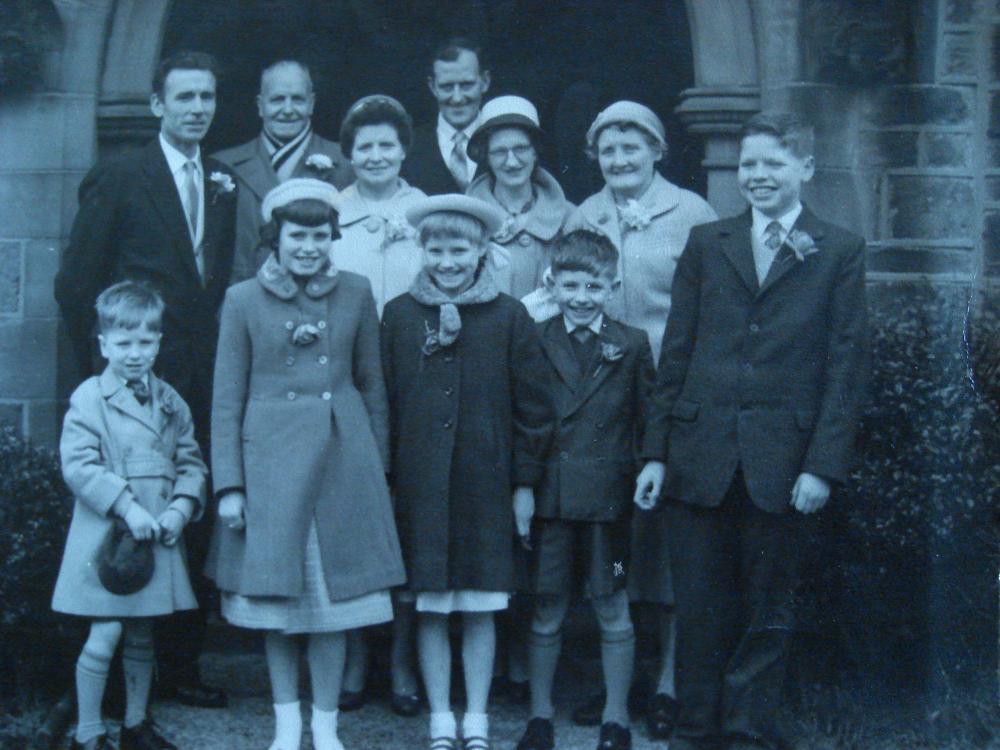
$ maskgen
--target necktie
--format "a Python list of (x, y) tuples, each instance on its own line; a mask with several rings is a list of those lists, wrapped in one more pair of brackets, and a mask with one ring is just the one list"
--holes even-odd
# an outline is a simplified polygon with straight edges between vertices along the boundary
[(448, 166), (449, 170), (463, 191), (468, 187), (469, 182), (467, 174), (468, 170), (468, 161), (465, 152), (464, 146), (467, 139), (463, 132), (457, 131), (453, 137), (453, 148), (449, 159)]
[(198, 236), (199, 195), (197, 183), (197, 168), (194, 160), (188, 160), (184, 165), (185, 174), (182, 193), (184, 197), (184, 207), (188, 221), (197, 269), (200, 277), (204, 280), (204, 263)]
[(776, 252), (780, 247), (782, 243), (781, 234), (781, 226), (779, 222), (775, 221), (771, 221), (765, 229), (764, 242), (765, 246), (773, 252)]
[(577, 327), (571, 332), (570, 336), (571, 344), (580, 372), (583, 373), (589, 365), (593, 355), (595, 339), (595, 334), (588, 327)]
[(135, 398), (141, 406), (148, 403), (150, 399), (150, 392), (146, 383), (142, 380), (129, 380), (126, 385), (132, 392)]

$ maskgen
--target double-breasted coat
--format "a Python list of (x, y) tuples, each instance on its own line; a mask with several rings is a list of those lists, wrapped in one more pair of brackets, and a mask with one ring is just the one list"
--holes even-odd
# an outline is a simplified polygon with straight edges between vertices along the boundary
[(659, 351), (667, 319), (671, 309), (672, 283), (676, 265), (692, 227), (716, 219), (717, 215), (707, 202), (695, 193), (682, 189), (655, 173), (652, 184), (638, 202), (650, 221), (644, 228), (621, 228), (615, 201), (609, 186), (586, 199), (570, 217), (564, 231), (584, 228), (606, 235), (619, 251), (619, 272), (622, 287), (608, 305), (607, 311), (613, 318), (647, 331), (655, 363), (659, 358)]
[(804, 207), (793, 229), (807, 233), (815, 242), (815, 251), (799, 261), (786, 244), (779, 250), (763, 283), (758, 285), (751, 246), (751, 212), (693, 229), (674, 278), (674, 303), (664, 338), (652, 418), (645, 437), (644, 455), (668, 461), (663, 494), (694, 505), (717, 506), (726, 494), (738, 465), (754, 504), (768, 512), (787, 512), (793, 485), (801, 471), (842, 483), (849, 473), (866, 387), (868, 364), (865, 291), (865, 244), (863, 238), (819, 219)]
[(645, 332), (604, 317), (593, 356), (585, 368), (580, 369), (563, 319), (560, 315), (538, 324), (542, 347), (553, 375), (551, 380), (557, 417), (553, 442), (543, 480), (536, 495), (536, 515), (541, 518), (601, 522), (619, 520), (631, 510), (643, 424), (656, 374)]
[[(263, 223), (261, 204), (268, 192), (279, 184), (279, 179), (271, 165), (271, 158), (263, 142), (264, 136), (260, 135), (249, 142), (217, 152), (212, 157), (229, 167), (235, 175), (239, 188), (236, 210), (235, 249), (230, 283), (236, 283), (253, 277), (268, 256), (270, 248), (261, 244), (260, 230)], [(354, 174), (338, 143), (323, 138), (314, 132), (310, 136), (301, 157), (292, 174), (293, 178), (316, 177), (330, 182), (340, 190), (346, 187), (354, 180)], [(309, 165), (310, 157), (323, 155), (331, 162), (328, 168), (319, 169)]]
[[(506, 248), (510, 256), (511, 270), (510, 295), (519, 299), (540, 288), (543, 273), (549, 264), (553, 247), (561, 234), (563, 226), (575, 208), (566, 198), (559, 184), (550, 173), (539, 167), (533, 177), (534, 201), (530, 209), (518, 215), (509, 217), (500, 231), (492, 237), (494, 243)], [(506, 213), (506, 209), (497, 200), (493, 193), (493, 176), (487, 173), (479, 175), (470, 185), (467, 194), (485, 201)]]
[(521, 303), (502, 293), (488, 302), (459, 306), (462, 328), (455, 343), (428, 355), (421, 352), (429, 331), (439, 330), (439, 307), (418, 302), (410, 293), (390, 301), (384, 310), (382, 326), (383, 365), (391, 407), (393, 473), (397, 515), (411, 589), (418, 591), (465, 589), (509, 591), (513, 588), (513, 533), (512, 490), (517, 486), (535, 486), (540, 482), (551, 437), (553, 414), (546, 367), (533, 323)]
[(141, 406), (127, 387), (110, 369), (87, 379), (72, 393), (60, 441), (60, 457), (64, 479), (75, 497), (73, 515), (52, 602), (53, 610), (70, 614), (103, 617), (155, 616), (198, 607), (190, 584), (182, 537), (172, 548), (154, 542), (154, 572), (148, 585), (131, 595), (116, 595), (105, 590), (98, 579), (96, 559), (101, 545), (113, 523), (112, 507), (124, 491), (156, 518), (178, 497), (187, 497), (196, 503), (195, 521), (203, 511), (207, 470), (196, 442), (190, 409), (170, 385), (150, 374), (151, 403)]
[[(385, 477), (388, 455), (388, 412), (378, 346), (378, 320), (368, 280), (348, 272), (318, 273), (301, 287), (278, 267), (272, 256), (254, 278), (230, 287), (223, 307), (213, 409), (213, 471), (217, 492), (241, 487), (246, 493), (246, 530), (236, 531), (217, 523), (207, 572), (223, 591), (250, 596), (297, 597), (303, 590), (304, 557), (309, 526), (315, 521), (325, 582), (334, 602), (403, 584), (405, 578)], [(293, 344), (293, 333), (302, 324), (314, 325), (318, 337), (306, 345)]]

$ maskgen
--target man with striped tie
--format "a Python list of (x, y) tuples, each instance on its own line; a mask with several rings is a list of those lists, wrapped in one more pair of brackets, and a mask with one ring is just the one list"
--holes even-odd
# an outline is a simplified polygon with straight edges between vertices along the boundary
[(338, 144), (323, 138), (313, 131), (311, 121), (315, 98), (310, 71), (304, 63), (292, 60), (281, 60), (269, 66), (262, 72), (257, 104), (262, 123), (262, 133), (250, 142), (221, 151), (213, 156), (234, 171), (240, 186), (237, 211), (236, 246), (231, 281), (235, 283), (254, 276), (270, 249), (260, 245), (261, 203), (264, 196), (274, 187), (292, 177), (315, 177), (330, 182), (341, 190), (353, 181), (354, 175)]

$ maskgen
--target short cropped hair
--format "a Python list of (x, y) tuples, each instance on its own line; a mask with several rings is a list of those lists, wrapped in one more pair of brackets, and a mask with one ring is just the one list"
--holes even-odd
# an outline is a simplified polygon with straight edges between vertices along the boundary
[(614, 129), (620, 132), (625, 132), (632, 130), (639, 132), (653, 150), (660, 151), (662, 155), (666, 153), (663, 144), (654, 136), (644, 128), (631, 121), (613, 121), (607, 123), (603, 126), (594, 134), (593, 145), (589, 145), (585, 147), (585, 153), (592, 160), (597, 160), (599, 152), (598, 147), (598, 143), (603, 132), (610, 129)]
[(788, 112), (761, 112), (748, 119), (741, 128), (740, 135), (740, 141), (749, 136), (763, 134), (775, 137), (782, 145), (800, 158), (813, 156), (815, 139), (813, 127), (803, 120)]
[(455, 211), (437, 211), (427, 215), (418, 226), (419, 241), (422, 247), (431, 239), (451, 239), (458, 238), (465, 239), (477, 246), (481, 247), (488, 241), (489, 237), (486, 226), (482, 221), (466, 213)]
[(290, 222), (312, 228), (318, 227), (326, 223), (330, 223), (332, 239), (340, 238), (338, 227), (339, 216), (335, 208), (324, 201), (312, 198), (305, 198), (296, 200), (275, 208), (272, 213), (272, 219), (261, 227), (260, 233), (262, 244), (269, 247), (273, 250), (277, 251), (281, 225), (286, 222)]
[(488, 63), (483, 45), (476, 40), (466, 36), (455, 36), (447, 39), (434, 50), (431, 60), (431, 66), (430, 75), (434, 75), (433, 64), (439, 61), (446, 62), (455, 62), (463, 51), (471, 52), (476, 56), (480, 75), (490, 69)]
[(162, 59), (158, 65), (152, 83), (152, 92), (162, 99), (164, 91), (165, 81), (171, 71), (176, 70), (203, 70), (211, 72), (217, 83), (220, 76), (218, 63), (213, 56), (205, 52), (186, 50), (180, 50)]
[(263, 84), (265, 76), (272, 71), (280, 67), (291, 66), (299, 68), (304, 75), (308, 83), (309, 92), (313, 92), (313, 83), (311, 71), (308, 65), (298, 60), (283, 58), (272, 62), (262, 69), (260, 76), (260, 90), (263, 90)]
[(162, 327), (162, 316), (165, 305), (159, 294), (150, 287), (140, 282), (126, 280), (117, 283), (106, 289), (98, 296), (95, 306), (98, 320), (99, 330), (102, 334), (115, 329), (134, 330), (144, 325), (151, 331), (160, 332)]
[(550, 265), (550, 273), (556, 274), (562, 271), (583, 271), (595, 276), (604, 275), (616, 276), (619, 259), (619, 252), (609, 238), (604, 235), (585, 229), (578, 229), (563, 235), (556, 243)]
[(413, 134), (412, 118), (399, 103), (388, 97), (371, 97), (350, 109), (341, 126), (339, 136), (339, 143), (344, 154), (349, 160), (357, 133), (362, 126), (387, 124), (394, 128), (405, 153), (408, 153), (412, 144)]

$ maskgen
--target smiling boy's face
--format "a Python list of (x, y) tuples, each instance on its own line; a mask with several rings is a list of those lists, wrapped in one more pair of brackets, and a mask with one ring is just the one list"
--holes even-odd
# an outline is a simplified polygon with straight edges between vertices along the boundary
[(772, 219), (779, 219), (799, 202), (803, 184), (812, 178), (814, 171), (814, 160), (812, 156), (800, 156), (782, 144), (777, 137), (767, 134), (755, 134), (744, 137), (741, 143), (740, 156), (737, 176), (740, 192), (748, 203)]
[(161, 333), (151, 330), (145, 323), (134, 329), (118, 327), (105, 331), (98, 336), (102, 356), (107, 360), (112, 372), (125, 381), (139, 380), (144, 378), (152, 368), (159, 350)]
[(613, 277), (614, 268), (605, 273), (595, 274), (585, 270), (561, 270), (553, 274), (552, 291), (553, 297), (565, 319), (574, 327), (587, 327), (600, 315), (611, 298), (617, 286)]
[(423, 245), (424, 267), (437, 287), (449, 296), (455, 296), (465, 291), (472, 286), (481, 259), (486, 251), (485, 245), (478, 244), (465, 237), (455, 236), (430, 236)]

